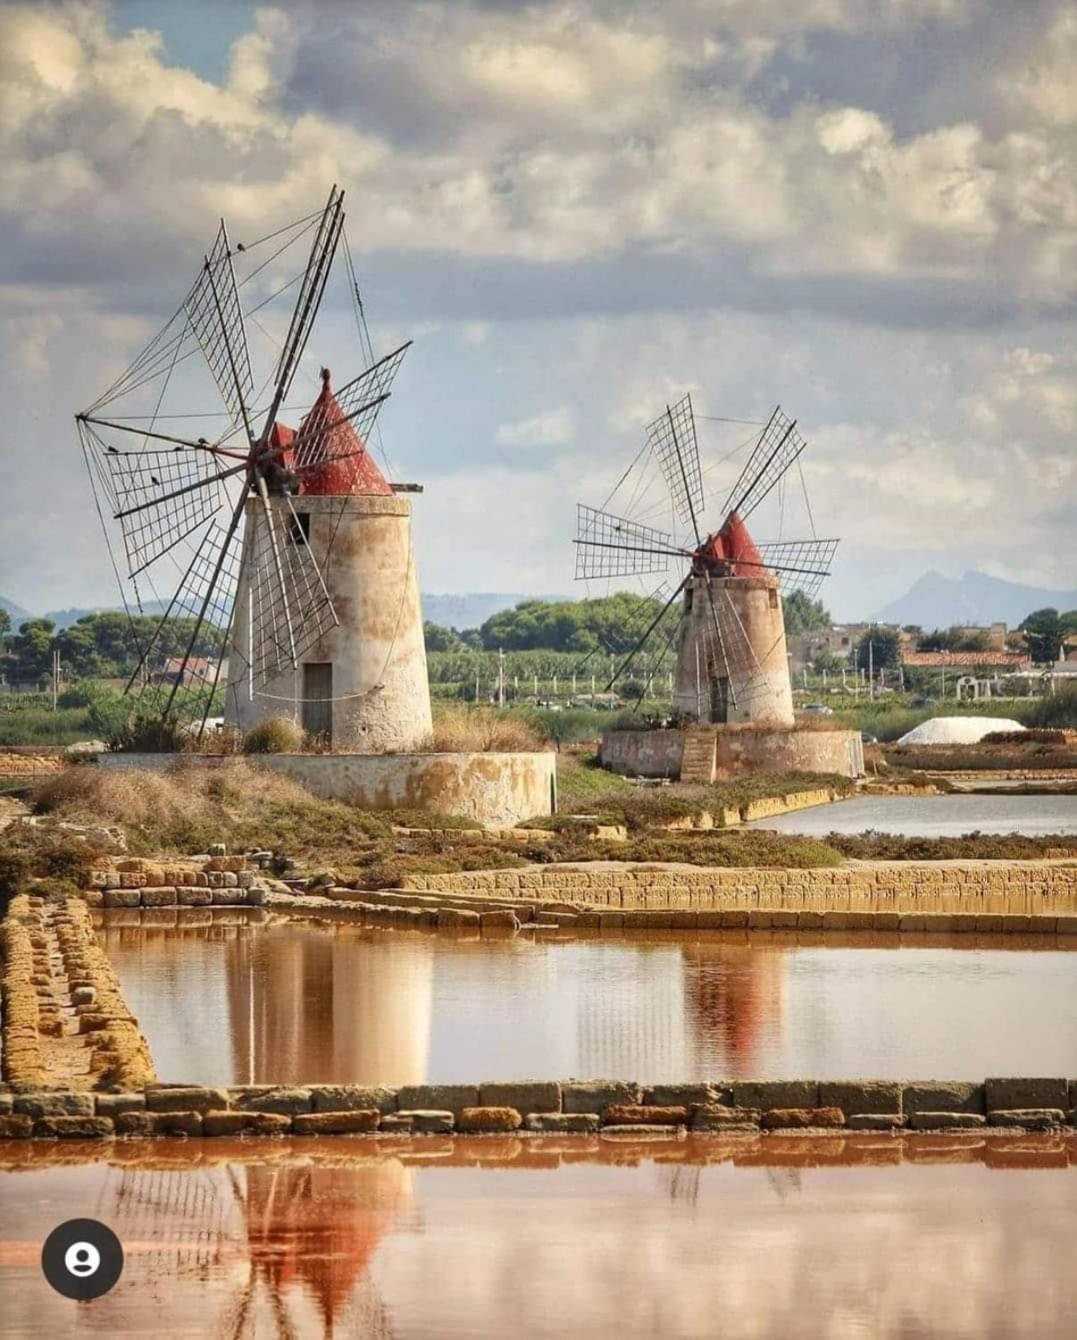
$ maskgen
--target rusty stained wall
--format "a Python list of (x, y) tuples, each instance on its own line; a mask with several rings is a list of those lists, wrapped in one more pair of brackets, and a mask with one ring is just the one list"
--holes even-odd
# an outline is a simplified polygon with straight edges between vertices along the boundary
[[(709, 584), (714, 607), (708, 597), (706, 578), (693, 577), (685, 591), (674, 688), (674, 706), (679, 712), (709, 721), (710, 693), (707, 677), (708, 658), (715, 664), (711, 672), (721, 674), (728, 664), (733, 697), (727, 718), (730, 723), (758, 722), (777, 726), (792, 726), (794, 721), (783, 615), (775, 578), (711, 578)], [(762, 671), (767, 687), (763, 692), (753, 692), (748, 686)], [(727, 662), (723, 665), (717, 647), (719, 631)]]
[[(327, 587), (340, 623), (301, 656), (301, 663), (330, 662), (333, 668), (332, 748), (372, 754), (421, 747), (431, 735), (432, 724), (419, 592), (411, 539), (411, 502), (400, 496), (321, 497), (301, 495), (291, 499), (296, 512), (310, 514), (310, 549), (324, 572)], [(240, 671), (227, 687), (225, 719), (244, 731), (267, 717), (282, 714), (302, 719), (303, 671), (289, 669), (262, 685), (255, 683), (253, 700), (245, 673), (250, 607), (241, 575), (230, 664)], [(279, 543), (284, 543), (291, 520), (283, 499), (273, 499), (274, 517)], [(246, 566), (256, 526), (263, 523), (257, 502), (248, 503), (248, 525), (243, 560)]]
[[(714, 728), (716, 754), (715, 765), (716, 781), (743, 774), (796, 771), (831, 772), (855, 778), (863, 774), (863, 749), (858, 731), (776, 730), (732, 726)], [(603, 736), (600, 751), (601, 763), (619, 774), (679, 778), (685, 732), (669, 729), (646, 731), (610, 731)]]

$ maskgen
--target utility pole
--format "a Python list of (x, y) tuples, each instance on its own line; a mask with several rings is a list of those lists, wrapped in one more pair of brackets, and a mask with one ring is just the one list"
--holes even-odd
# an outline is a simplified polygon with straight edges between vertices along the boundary
[(60, 672), (60, 653), (58, 649), (53, 649), (52, 656), (52, 705), (53, 711), (57, 711), (58, 695), (58, 691)]
[(874, 675), (873, 652), (873, 639), (869, 638), (868, 647), (868, 671), (869, 699), (874, 699)]
[(505, 704), (504, 681), (504, 655), (503, 648), (499, 647), (498, 654), (498, 704), (499, 708), (503, 708)]

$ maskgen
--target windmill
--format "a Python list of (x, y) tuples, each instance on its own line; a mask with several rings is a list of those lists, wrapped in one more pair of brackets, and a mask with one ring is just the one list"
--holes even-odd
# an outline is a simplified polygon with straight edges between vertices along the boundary
[(576, 540), (576, 578), (583, 580), (669, 573), (675, 562), (682, 572), (672, 591), (666, 579), (654, 594), (648, 613), (659, 607), (615, 668), (608, 687), (621, 678), (653, 642), (676, 647), (673, 701), (677, 713), (703, 723), (792, 725), (793, 715), (781, 597), (796, 589), (814, 598), (829, 569), (838, 541), (831, 539), (784, 540), (756, 545), (745, 522), (775, 489), (782, 490), (785, 477), (807, 446), (796, 425), (777, 407), (757, 438), (748, 459), (721, 508), (722, 523), (713, 531), (704, 528), (705, 492), (691, 398), (687, 394), (650, 424), (641, 457), (657, 466), (676, 519), (687, 529), (683, 539), (635, 519), (579, 504)]
[[(232, 244), (224, 220), (196, 280), (170, 321), (102, 396), (75, 419), (131, 627), (137, 661), (126, 687), (142, 715), (167, 721), (191, 720), (200, 732), (227, 679), (227, 717), (243, 728), (262, 717), (289, 711), (323, 737), (344, 723), (372, 749), (405, 745), (429, 728), (429, 701), (410, 533), (410, 502), (396, 495), (419, 487), (387, 484), (367, 445), (409, 343), (375, 361), (344, 230), (343, 191), (334, 186), (324, 207), (251, 242)], [(367, 367), (334, 393), (324, 367), (317, 398), (287, 405), (335, 263), (342, 256)], [(391, 645), (366, 646), (364, 625), (385, 617), (353, 597), (373, 568), (380, 576), (374, 593), (395, 615)], [(222, 408), (195, 411), (200, 366), (216, 388)], [(248, 329), (264, 335), (271, 349), (258, 390)], [(309, 236), (305, 262), (288, 278), (289, 250)], [(306, 408), (296, 430), (283, 423), (281, 412)], [(381, 530), (372, 538), (364, 522), (372, 514)], [(165, 420), (194, 422), (185, 435)], [(393, 557), (385, 562), (386, 525)], [(263, 323), (277, 319), (277, 335)]]

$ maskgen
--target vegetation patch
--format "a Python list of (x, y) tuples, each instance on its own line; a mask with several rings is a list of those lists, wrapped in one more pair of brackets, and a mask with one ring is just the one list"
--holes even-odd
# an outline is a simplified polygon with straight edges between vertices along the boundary
[(976, 831), (957, 837), (922, 837), (895, 835), (869, 830), (857, 835), (830, 833), (825, 840), (826, 844), (847, 859), (868, 860), (929, 861), (952, 860), (1038, 860), (1058, 851), (1077, 851), (1077, 838), (1071, 835), (1045, 835), (1037, 836), (984, 834)]

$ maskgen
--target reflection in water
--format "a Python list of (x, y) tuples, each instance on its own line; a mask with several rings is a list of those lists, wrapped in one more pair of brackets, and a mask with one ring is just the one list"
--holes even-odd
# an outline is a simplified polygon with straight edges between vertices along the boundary
[[(1077, 1275), (1069, 1268), (1077, 1211), (1072, 1181), (1077, 1141), (1053, 1137), (763, 1138), (747, 1137), (622, 1145), (603, 1140), (437, 1140), (380, 1150), (375, 1141), (222, 1141), (206, 1147), (130, 1144), (81, 1151), (27, 1142), (0, 1144), (0, 1333), (11, 1336), (71, 1333), (77, 1307), (79, 1334), (256, 1337), (564, 1337), (855, 1336), (1050, 1337), (1069, 1335), (1077, 1299)], [(37, 1265), (41, 1242), (61, 1214), (88, 1213), (113, 1225), (126, 1246), (126, 1270), (115, 1290), (91, 1305), (74, 1305), (48, 1289)]]
[(162, 1079), (211, 1083), (270, 1082), (412, 1083), (591, 1075), (659, 1082), (695, 1079), (949, 1075), (974, 1079), (990, 1073), (1059, 1073), (1077, 1052), (1077, 953), (1015, 949), (1009, 936), (988, 949), (958, 935), (949, 949), (863, 935), (841, 947), (732, 933), (682, 939), (674, 935), (535, 941), (526, 937), (469, 939), (331, 925), (252, 923), (160, 930), (117, 927), (106, 920), (102, 935), (127, 997), (147, 1036)]
[(749, 826), (786, 832), (821, 836), (831, 832), (854, 834), (868, 830), (913, 836), (960, 836), (974, 831), (988, 834), (1077, 835), (1077, 795), (1017, 795), (953, 794), (936, 796), (860, 796), (836, 803), (756, 821)]

